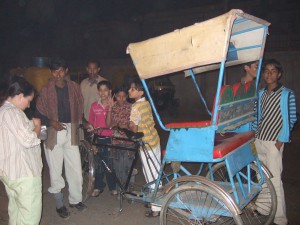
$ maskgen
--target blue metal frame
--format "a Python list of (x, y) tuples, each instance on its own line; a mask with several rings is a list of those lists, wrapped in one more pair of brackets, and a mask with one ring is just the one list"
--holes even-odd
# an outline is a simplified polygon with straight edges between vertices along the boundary
[(189, 70), (190, 76), (191, 76), (194, 83), (197, 91), (200, 96), (201, 99), (204, 104), (205, 107), (207, 112), (211, 117), (212, 115), (212, 114), (210, 110), (208, 108), (205, 100), (203, 96), (199, 86), (196, 80), (194, 73), (192, 69)]
[[(220, 183), (220, 185), (231, 189), (236, 203), (241, 207), (243, 207), (250, 202), (261, 189), (261, 186), (264, 181), (263, 173), (257, 155), (252, 150), (250, 144), (253, 140), (246, 143), (222, 158), (214, 159), (213, 157), (215, 133), (220, 132), (230, 124), (230, 122), (226, 122), (218, 124), (218, 112), (227, 108), (234, 104), (237, 105), (255, 101), (257, 97), (257, 89), (260, 76), (262, 61), (262, 54), (259, 59), (259, 63), (257, 72), (256, 87), (256, 96), (251, 98), (220, 105), (220, 94), (224, 78), (226, 60), (220, 62), (219, 74), (213, 112), (210, 112), (204, 99), (199, 86), (196, 81), (195, 75), (191, 68), (189, 71), (199, 95), (203, 102), (208, 113), (212, 116), (211, 121), (211, 125), (205, 127), (193, 128), (176, 128), (168, 129), (163, 123), (157, 111), (145, 80), (141, 80), (143, 86), (158, 122), (161, 128), (166, 131), (170, 131), (170, 134), (167, 145), (167, 150), (162, 162), (163, 162), (159, 172), (159, 179), (145, 185), (144, 189), (155, 183), (155, 189), (151, 199), (145, 196), (142, 200), (161, 204), (162, 197), (156, 198), (157, 192), (163, 178), (169, 179), (169, 175), (164, 175), (163, 170), (166, 162), (178, 161), (189, 162), (197, 162), (208, 163), (212, 180), (213, 180), (212, 163), (225, 161), (226, 166), (230, 181), (229, 183)], [(230, 35), (233, 36), (259, 29), (264, 29), (264, 36), (261, 44), (231, 50), (229, 48), (227, 52), (234, 51), (241, 51), (254, 48), (263, 48), (267, 32), (267, 26), (258, 26), (239, 32), (235, 32)], [(259, 172), (262, 179), (259, 184), (255, 184), (251, 179), (250, 175), (250, 163), (256, 161)], [(234, 123), (238, 123), (250, 116), (256, 115), (254, 112), (241, 118), (235, 118)], [(180, 167), (181, 171), (187, 175), (192, 175), (182, 164)], [(239, 132), (249, 130), (249, 126), (241, 128), (243, 129), (238, 128), (234, 131)], [(238, 19), (233, 24), (238, 24), (248, 21), (248, 19)], [(200, 175), (203, 165), (202, 163), (196, 175)], [(246, 176), (240, 169), (247, 167)], [(174, 179), (180, 176), (178, 173), (172, 174)], [(243, 184), (242, 178), (248, 180), (247, 184)]]

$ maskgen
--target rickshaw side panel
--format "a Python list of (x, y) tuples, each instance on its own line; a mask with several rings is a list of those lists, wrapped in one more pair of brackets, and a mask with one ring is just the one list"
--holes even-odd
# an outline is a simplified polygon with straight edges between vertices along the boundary
[(207, 126), (209, 127), (197, 128), (183, 128), (171, 129), (169, 138), (166, 149), (165, 160), (168, 161), (194, 162), (209, 162), (213, 161), (214, 140), (215, 130), (215, 126)]
[(246, 143), (242, 146), (241, 146), (230, 154), (226, 156), (226, 164), (231, 166), (229, 166), (227, 167), (229, 174), (234, 175), (237, 173), (251, 162), (255, 161), (257, 156), (256, 151), (254, 146), (253, 148), (254, 142), (253, 144), (254, 140), (253, 138), (251, 141)]

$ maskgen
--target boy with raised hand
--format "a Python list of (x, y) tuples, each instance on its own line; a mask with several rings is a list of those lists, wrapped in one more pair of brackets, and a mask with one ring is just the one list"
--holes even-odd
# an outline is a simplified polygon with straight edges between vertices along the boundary
[[(112, 90), (112, 86), (109, 81), (103, 80), (97, 84), (98, 94), (98, 100), (92, 103), (89, 114), (89, 123), (95, 128), (108, 128), (106, 123), (106, 119), (107, 115), (111, 109), (112, 102), (113, 100), (111, 94)], [(106, 164), (107, 164), (111, 169), (113, 165), (113, 161), (111, 157), (111, 153), (108, 148), (104, 146), (98, 147), (98, 152), (95, 156), (95, 162), (96, 166), (95, 175), (95, 186), (94, 190), (92, 194), (93, 197), (97, 197), (103, 192), (106, 185), (104, 181), (105, 176), (110, 191), (112, 195), (117, 195), (116, 185), (116, 181), (111, 173), (107, 171), (105, 167), (101, 161), (102, 157), (103, 157)], [(111, 130), (102, 130), (104, 131), (99, 130), (98, 133), (99, 137), (97, 137), (97, 142), (100, 144), (111, 144), (111, 140), (112, 132)]]

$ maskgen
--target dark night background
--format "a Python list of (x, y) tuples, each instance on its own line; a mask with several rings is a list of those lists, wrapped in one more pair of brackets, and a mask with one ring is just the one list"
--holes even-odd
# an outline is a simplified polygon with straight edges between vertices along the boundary
[[(135, 41), (135, 35), (130, 39), (130, 33), (126, 34), (113, 32), (110, 34), (109, 23), (115, 22), (110, 26), (123, 26), (119, 24), (124, 22), (124, 26), (135, 22), (137, 18), (149, 13), (175, 9), (192, 7), (199, 5), (199, 1), (195, 0), (182, 1), (176, 0), (168, 0), (164, 1), (156, 0), (151, 1), (129, 0), (23, 0), (5, 0), (0, 2), (0, 27), (1, 59), (2, 63), (11, 66), (28, 63), (28, 58), (36, 56), (46, 56), (61, 55), (70, 60), (79, 60), (88, 57), (124, 57), (125, 53), (126, 45), (124, 41), (117, 40), (123, 36), (130, 41)], [(123, 42), (122, 48), (115, 51), (111, 49), (99, 49), (98, 35), (107, 37), (107, 39), (100, 38), (99, 40), (105, 42), (109, 41), (108, 45), (114, 45), (111, 41), (107, 40), (110, 35), (115, 42)]]
[[(264, 57), (275, 58), (281, 62), (284, 68), (283, 84), (295, 92), (299, 113), (300, 97), (300, 81), (299, 77), (300, 65), (300, 0), (0, 0), (0, 79), (6, 76), (9, 70), (20, 67), (23, 72), (27, 70), (30, 78), (40, 85), (46, 82), (51, 73), (48, 68), (41, 68), (33, 67), (34, 57), (49, 57), (60, 56), (66, 59), (70, 66), (70, 71), (85, 70), (86, 61), (91, 58), (98, 60), (101, 66), (101, 75), (109, 79), (113, 85), (121, 84), (126, 76), (137, 74), (129, 55), (126, 55), (126, 48), (129, 43), (141, 41), (153, 37), (221, 15), (232, 9), (241, 9), (247, 13), (269, 21), (271, 24), (266, 42)], [(290, 225), (299, 224), (299, 207), (300, 203), (299, 186), (300, 182), (299, 175), (299, 148), (299, 121), (295, 130), (292, 144), (287, 145), (284, 158), (284, 165), (283, 180), (286, 190), (287, 211)], [(191, 118), (202, 119), (208, 116), (203, 104), (199, 103), (198, 95), (191, 79), (186, 79), (182, 76), (171, 76), (170, 78), (176, 90), (175, 97), (180, 106), (171, 115), (177, 114), (174, 120), (185, 114), (190, 117), (185, 121), (191, 121)], [(217, 74), (211, 73), (208, 77), (197, 77), (201, 82), (204, 97), (208, 102), (208, 108), (212, 108), (214, 99)], [(47, 199), (43, 212), (43, 224), (54, 220), (52, 198)], [(230, 70), (239, 83), (243, 72), (241, 68), (236, 67)], [(92, 216), (106, 216), (107, 209), (101, 211), (98, 207), (102, 205), (95, 201), (95, 210), (100, 210)], [(6, 211), (1, 211), (0, 203), (0, 224), (1, 222), (1, 212), (7, 214), (7, 206), (1, 207)], [(168, 116), (169, 110), (162, 115)]]
[(83, 66), (88, 58), (105, 59), (128, 58), (125, 52), (129, 43), (143, 40), (155, 36), (217, 16), (226, 12), (233, 8), (239, 8), (250, 14), (267, 20), (272, 23), (270, 30), (271, 35), (267, 42), (267, 51), (292, 51), (300, 49), (300, 20), (299, 16), (300, 8), (300, 1), (290, 0), (210, 0), (0, 0), (0, 52), (1, 68), (10, 68), (20, 66), (31, 66), (32, 58), (42, 56), (46, 57), (61, 56), (67, 59), (72, 66)]

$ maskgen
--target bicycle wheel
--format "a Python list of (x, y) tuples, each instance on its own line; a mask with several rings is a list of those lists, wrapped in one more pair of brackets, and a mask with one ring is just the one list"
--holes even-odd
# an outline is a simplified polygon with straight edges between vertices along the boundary
[(172, 190), (166, 197), (163, 203), (161, 211), (160, 221), (160, 225), (173, 225), (177, 224), (186, 225), (209, 225), (217, 225), (221, 224), (226, 225), (233, 224), (242, 225), (243, 223), (239, 215), (235, 213), (231, 205), (228, 200), (223, 197), (218, 191), (211, 187), (199, 184), (193, 184), (191, 185), (183, 185), (178, 188)]
[[(244, 223), (248, 225), (258, 225), (262, 224), (266, 225), (270, 224), (273, 220), (275, 216), (277, 205), (277, 199), (275, 190), (273, 185), (269, 178), (264, 174), (264, 183), (262, 186), (262, 191), (253, 199), (251, 201), (246, 207), (242, 209), (241, 217)], [(224, 161), (213, 166), (212, 170), (215, 181), (220, 181), (229, 182), (228, 172)], [(257, 166), (251, 163), (250, 168), (251, 180), (256, 183), (260, 182), (261, 178), (259, 174)], [(243, 183), (247, 183), (246, 178), (241, 177)], [(210, 178), (210, 172), (205, 177)]]
[(81, 141), (79, 147), (81, 159), (82, 173), (83, 180), (82, 191), (82, 201), (84, 202), (88, 200), (92, 193), (94, 188), (94, 183), (95, 179), (94, 174), (95, 170), (94, 159), (94, 155), (92, 151), (89, 143), (85, 141)]

